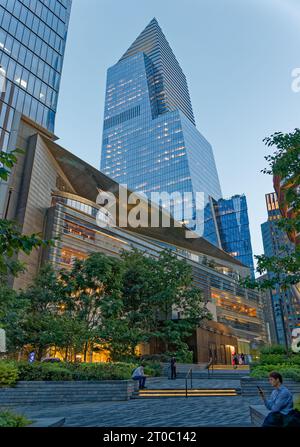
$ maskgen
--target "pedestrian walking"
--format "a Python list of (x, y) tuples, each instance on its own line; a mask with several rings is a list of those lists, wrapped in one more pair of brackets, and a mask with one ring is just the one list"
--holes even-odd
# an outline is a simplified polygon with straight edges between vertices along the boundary
[(239, 363), (239, 357), (237, 353), (235, 353), (234, 356), (234, 368), (236, 369), (238, 367)]
[(174, 357), (172, 357), (170, 362), (171, 372), (171, 380), (176, 379), (176, 358)]

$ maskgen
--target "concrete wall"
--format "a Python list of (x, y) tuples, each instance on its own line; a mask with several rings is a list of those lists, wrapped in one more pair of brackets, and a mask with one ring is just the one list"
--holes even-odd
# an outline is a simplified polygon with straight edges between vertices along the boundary
[(131, 399), (137, 391), (138, 385), (138, 381), (128, 380), (105, 380), (101, 381), (21, 381), (17, 383), (16, 387), (12, 388), (0, 388), (0, 405), (15, 405), (53, 403), (82, 403), (106, 401), (122, 401)]

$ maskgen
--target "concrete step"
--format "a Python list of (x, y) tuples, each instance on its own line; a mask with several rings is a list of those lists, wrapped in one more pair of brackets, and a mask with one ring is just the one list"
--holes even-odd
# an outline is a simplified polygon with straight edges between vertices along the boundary
[(65, 422), (65, 418), (39, 418), (34, 420), (33, 424), (29, 425), (30, 428), (35, 427), (33, 428), (46, 427), (61, 427), (63, 426)]
[(140, 390), (138, 394), (135, 398), (156, 398), (179, 397), (210, 397), (217, 396), (221, 397), (228, 396), (236, 396), (240, 394), (240, 389), (232, 388), (205, 389), (204, 388), (188, 389), (187, 393), (185, 388), (180, 389), (170, 388), (168, 389), (148, 389)]
[[(217, 373), (209, 374), (209, 376), (207, 372), (204, 374), (194, 374), (193, 372), (192, 378), (196, 380), (197, 379), (206, 379), (235, 380), (239, 380), (243, 377), (247, 377), (247, 374), (243, 373), (237, 373), (239, 374), (233, 373), (224, 373), (226, 374)], [(180, 373), (175, 376), (179, 379), (185, 379), (186, 375)], [(188, 379), (189, 381), (190, 379), (190, 375)]]

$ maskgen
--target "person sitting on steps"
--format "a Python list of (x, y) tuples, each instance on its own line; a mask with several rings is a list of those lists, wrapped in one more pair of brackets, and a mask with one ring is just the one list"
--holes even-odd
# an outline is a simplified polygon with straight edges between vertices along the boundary
[(146, 376), (144, 372), (144, 366), (146, 366), (142, 363), (141, 362), (140, 366), (135, 369), (132, 374), (132, 379), (134, 380), (138, 380), (139, 382), (139, 389), (145, 389)]
[(293, 397), (290, 391), (283, 385), (282, 386), (283, 379), (281, 374), (277, 372), (271, 372), (269, 375), (269, 381), (271, 385), (275, 388), (271, 394), (270, 399), (267, 399), (263, 390), (259, 387), (259, 393), (266, 407), (270, 412), (265, 419), (262, 426), (264, 427), (281, 426), (285, 425), (285, 420), (288, 415), (293, 411)]

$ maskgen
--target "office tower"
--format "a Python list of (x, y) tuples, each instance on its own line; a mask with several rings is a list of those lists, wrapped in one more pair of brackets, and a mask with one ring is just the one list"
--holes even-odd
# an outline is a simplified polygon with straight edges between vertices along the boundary
[[(106, 90), (101, 161), (101, 170), (119, 183), (128, 185), (129, 189), (142, 192), (165, 207), (167, 203), (157, 197), (151, 197), (151, 193), (180, 193), (182, 198), (184, 193), (191, 193), (193, 199), (183, 205), (175, 200), (169, 209), (177, 220), (182, 221), (189, 227), (214, 244), (220, 246), (215, 221), (212, 217), (212, 199), (221, 199), (221, 190), (211, 145), (207, 141), (196, 128), (186, 78), (155, 17), (115, 65), (108, 69)], [(197, 201), (196, 192), (203, 193), (201, 207)]]
[(52, 132), (54, 131), (55, 116), (66, 40), (71, 6), (71, 0), (0, 0), (0, 62), (2, 77), (5, 76), (5, 87), (0, 95), (0, 146), (2, 150), (7, 150), (15, 109), (30, 118), (38, 124)]
[[(270, 291), (276, 328), (277, 338), (279, 343), (285, 345), (290, 345), (291, 341), (291, 333), (294, 327), (300, 326), (300, 307), (299, 302), (292, 289), (282, 290), (278, 286)], [(266, 195), (266, 203), (268, 214), (268, 220), (261, 225), (264, 250), (264, 254), (268, 257), (274, 256), (279, 257), (285, 256), (294, 249), (293, 245), (289, 240), (285, 232), (278, 227), (277, 223), (281, 216), (276, 193), (270, 193)], [(268, 277), (273, 278), (272, 272), (268, 272)]]
[(251, 271), (251, 275), (254, 279), (254, 268), (253, 257), (249, 224), (246, 195), (235, 195), (228, 199), (221, 199), (217, 201), (214, 201), (214, 208), (222, 249), (230, 254), (249, 267)]
[[(272, 299), (272, 295), (269, 290), (260, 290), (263, 312), (263, 316), (265, 323), (266, 327), (267, 339), (269, 344), (278, 344), (278, 340), (277, 335), (275, 323)], [(268, 279), (268, 275), (264, 274), (257, 278), (257, 282), (263, 282)]]

